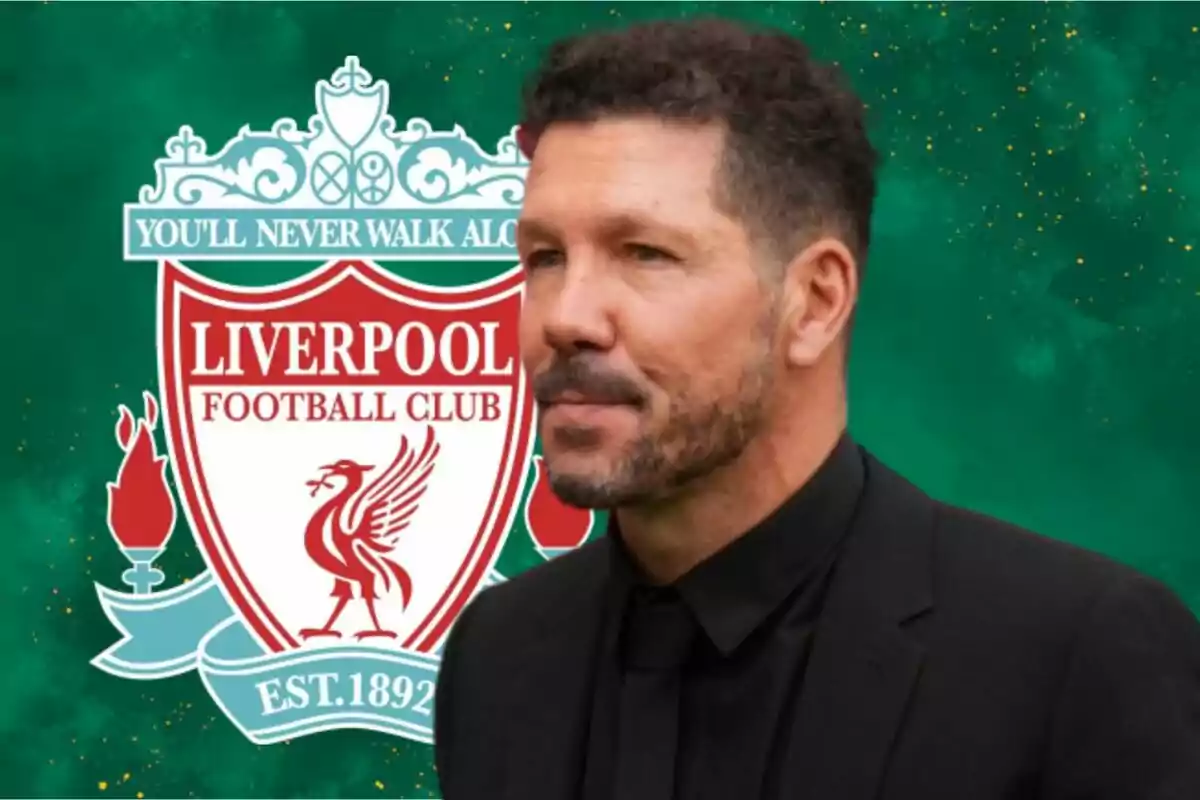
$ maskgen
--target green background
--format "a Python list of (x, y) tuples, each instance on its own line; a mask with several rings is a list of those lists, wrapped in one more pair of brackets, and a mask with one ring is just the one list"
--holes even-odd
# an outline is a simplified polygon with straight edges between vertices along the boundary
[[(252, 746), (220, 715), (194, 674), (150, 684), (118, 680), (87, 665), (115, 636), (94, 599), (93, 580), (116, 586), (125, 564), (105, 528), (105, 487), (121, 460), (113, 436), (114, 409), (155, 385), (154, 268), (121, 261), (120, 210), (146, 182), (167, 138), (186, 123), (217, 147), (246, 123), (262, 130), (284, 115), (304, 120), (313, 110), (313, 87), (352, 54), (391, 86), (394, 117), (424, 116), (441, 129), (459, 122), (488, 149), (517, 120), (517, 85), (544, 46), (557, 37), (637, 19), (711, 11), (784, 26), (845, 67), (871, 107), (873, 137), (885, 156), (875, 242), (865, 282), (852, 365), (852, 429), (876, 453), (935, 495), (1110, 554), (1170, 582), (1193, 608), (1200, 609), (1200, 235), (1200, 141), (1195, 132), (1196, 93), (1186, 87), (1200, 71), (1200, 7), (1189, 4), (823, 4), (719, 6), (580, 2), (556, 4), (7, 4), (0, 7), (0, 219), (2, 242), (0, 425), (0, 650), (7, 660), (0, 690), (0, 794), (92, 796), (437, 796), (429, 747), (375, 734), (339, 731), (268, 747)], [(173, 583), (203, 568), (183, 530), (162, 563)], [(522, 531), (515, 531), (500, 567), (510, 574), (538, 561)], [(204, 271), (248, 283), (296, 274), (285, 265)]]

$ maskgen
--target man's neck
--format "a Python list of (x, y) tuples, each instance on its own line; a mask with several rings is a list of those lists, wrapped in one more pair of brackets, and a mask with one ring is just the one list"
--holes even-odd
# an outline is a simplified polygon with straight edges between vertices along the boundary
[(778, 508), (813, 476), (835, 447), (845, 428), (845, 412), (810, 426), (794, 418), (785, 430), (757, 438), (735, 461), (693, 482), (683, 491), (664, 503), (622, 508), (615, 511), (623, 543), (648, 579), (661, 585), (671, 583), (754, 527)]

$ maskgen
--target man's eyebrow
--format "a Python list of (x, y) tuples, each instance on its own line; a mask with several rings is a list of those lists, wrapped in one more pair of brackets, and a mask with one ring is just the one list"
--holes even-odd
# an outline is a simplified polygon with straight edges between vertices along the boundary
[(619, 214), (605, 220), (600, 227), (601, 234), (607, 238), (614, 238), (648, 236), (654, 239), (664, 240), (678, 246), (695, 247), (697, 242), (694, 236), (682, 229), (669, 224), (651, 220), (633, 214)]
[[(629, 237), (646, 237), (679, 247), (699, 247), (697, 239), (684, 229), (669, 224), (647, 219), (638, 215), (622, 213), (606, 217), (596, 226), (595, 233), (602, 238), (612, 240)], [(518, 220), (516, 235), (518, 241), (542, 240), (557, 241), (562, 238), (559, 228), (548, 221), (532, 217), (525, 217)]]
[(516, 234), (518, 240), (527, 239), (558, 239), (558, 233), (554, 226), (536, 218), (518, 218)]

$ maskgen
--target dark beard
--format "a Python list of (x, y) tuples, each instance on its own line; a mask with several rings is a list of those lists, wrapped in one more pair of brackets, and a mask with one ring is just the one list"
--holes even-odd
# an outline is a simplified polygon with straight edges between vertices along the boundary
[[(545, 461), (551, 488), (564, 503), (581, 508), (609, 509), (658, 502), (668, 498), (690, 483), (736, 460), (763, 428), (765, 399), (771, 382), (771, 373), (768, 352), (764, 349), (742, 375), (734, 395), (699, 406), (686, 395), (673, 400), (666, 428), (656, 435), (648, 434), (635, 441), (610, 473), (603, 477), (556, 473), (551, 461)], [(569, 446), (587, 447), (594, 433), (586, 429), (559, 429), (555, 435)]]

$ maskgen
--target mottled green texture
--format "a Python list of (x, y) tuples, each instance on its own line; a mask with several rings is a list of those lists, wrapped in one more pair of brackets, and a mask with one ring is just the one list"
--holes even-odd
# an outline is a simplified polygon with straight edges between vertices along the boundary
[[(860, 440), (935, 495), (1104, 551), (1169, 581), (1194, 608), (1200, 608), (1200, 251), (1200, 145), (1195, 130), (1200, 10), (1192, 4), (778, 5), (578, 4), (7, 4), (0, 7), (0, 166), (5, 289), (0, 292), (0, 333), (6, 345), (0, 393), (0, 523), (7, 547), (0, 565), (0, 649), (8, 659), (0, 706), (0, 793), (22, 795), (221, 796), (436, 796), (430, 748), (368, 733), (339, 732), (263, 748), (252, 746), (219, 714), (194, 675), (144, 685), (108, 677), (87, 665), (114, 637), (93, 596), (94, 579), (116, 586), (125, 564), (105, 530), (105, 488), (120, 459), (112, 435), (115, 407), (155, 384), (153, 267), (121, 263), (120, 208), (148, 181), (166, 138), (187, 122), (212, 143), (226, 141), (240, 126), (311, 114), (314, 84), (355, 53), (375, 76), (391, 81), (395, 117), (424, 116), (441, 128), (459, 122), (488, 147), (516, 121), (518, 83), (544, 45), (559, 36), (641, 18), (715, 11), (782, 25), (807, 38), (821, 55), (841, 61), (871, 105), (873, 134), (885, 157), (877, 225), (853, 353), (852, 425)], [(172, 583), (201, 570), (202, 563), (183, 530), (164, 560)], [(204, 269), (226, 279), (270, 281), (297, 273), (292, 266)], [(524, 536), (515, 536), (501, 566), (512, 573), (538, 560)], [(435, 269), (407, 269), (406, 275), (432, 277)]]

